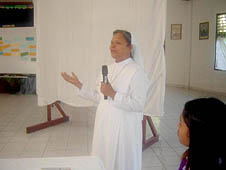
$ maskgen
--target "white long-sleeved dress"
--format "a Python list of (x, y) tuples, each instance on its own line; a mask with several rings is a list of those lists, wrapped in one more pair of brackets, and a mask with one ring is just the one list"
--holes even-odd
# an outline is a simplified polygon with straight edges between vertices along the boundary
[(142, 123), (143, 113), (148, 85), (148, 80), (143, 69), (136, 64), (131, 58), (129, 58), (119, 63), (114, 63), (108, 66), (108, 79), (113, 88), (116, 92), (116, 94), (113, 101), (109, 96), (105, 101), (102, 93), (100, 91), (100, 85), (102, 80), (100, 75), (97, 81), (97, 88), (92, 90), (84, 85), (78, 94), (83, 97), (98, 103), (96, 114), (93, 138), (92, 151), (92, 155), (99, 156), (104, 163), (106, 170), (141, 170), (142, 150)]

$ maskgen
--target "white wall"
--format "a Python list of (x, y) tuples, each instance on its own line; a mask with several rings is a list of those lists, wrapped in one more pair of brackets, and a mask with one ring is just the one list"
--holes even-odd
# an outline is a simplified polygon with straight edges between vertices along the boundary
[[(216, 16), (217, 13), (226, 12), (226, 0), (192, 0), (188, 1), (176, 0), (168, 0), (168, 16), (166, 44), (166, 51), (167, 73), (167, 84), (172, 85), (187, 87), (209, 91), (217, 92), (226, 93), (226, 72), (218, 71), (214, 71), (215, 49)], [(171, 24), (182, 24), (182, 40), (170, 40), (170, 28)], [(199, 23), (208, 21), (210, 28), (209, 36), (209, 40), (199, 40)]]
[[(226, 0), (193, 0), (193, 11), (192, 44), (191, 67), (191, 77), (190, 84), (192, 88), (204, 89), (205, 90), (226, 93), (226, 72), (218, 71), (214, 70), (215, 50), (215, 45), (216, 23), (216, 14), (219, 13), (226, 12)], [(207, 21), (209, 22), (209, 40), (199, 40), (199, 23)]]
[[(167, 73), (166, 80), (167, 84), (181, 86), (185, 86), (188, 84), (189, 80), (189, 70), (190, 64), (189, 66), (190, 48), (190, 42), (191, 20), (191, 3), (186, 1), (176, 0), (168, 0), (167, 9), (167, 18), (166, 39), (166, 47), (165, 45), (166, 51), (165, 50), (166, 56), (166, 65)], [(180, 40), (171, 40), (171, 24), (182, 24), (182, 39)]]

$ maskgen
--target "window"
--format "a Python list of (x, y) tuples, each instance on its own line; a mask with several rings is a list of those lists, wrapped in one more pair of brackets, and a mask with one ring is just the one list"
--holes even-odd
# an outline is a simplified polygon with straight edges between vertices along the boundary
[(0, 2), (0, 28), (4, 28), (19, 27), (33, 27), (34, 25), (34, 12), (33, 3), (31, 2), (7, 2), (3, 1), (5, 2)]
[(215, 56), (215, 69), (218, 70), (226, 71), (226, 13), (221, 13), (223, 14), (217, 14), (216, 25), (216, 39)]

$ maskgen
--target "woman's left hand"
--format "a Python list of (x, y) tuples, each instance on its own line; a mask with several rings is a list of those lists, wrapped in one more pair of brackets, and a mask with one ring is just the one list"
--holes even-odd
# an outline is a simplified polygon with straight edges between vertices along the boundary
[(112, 98), (113, 100), (116, 93), (112, 87), (110, 83), (107, 83), (107, 84), (103, 82), (101, 82), (101, 85), (100, 90), (103, 94), (104, 96), (108, 96)]

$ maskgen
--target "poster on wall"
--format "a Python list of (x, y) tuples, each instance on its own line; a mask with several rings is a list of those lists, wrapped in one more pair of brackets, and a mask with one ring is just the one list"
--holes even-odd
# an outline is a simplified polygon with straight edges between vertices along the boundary
[(171, 40), (181, 40), (182, 38), (182, 24), (171, 24)]
[(199, 26), (199, 40), (202, 40), (210, 38), (209, 37), (209, 22), (202, 22), (204, 23), (200, 23)]

